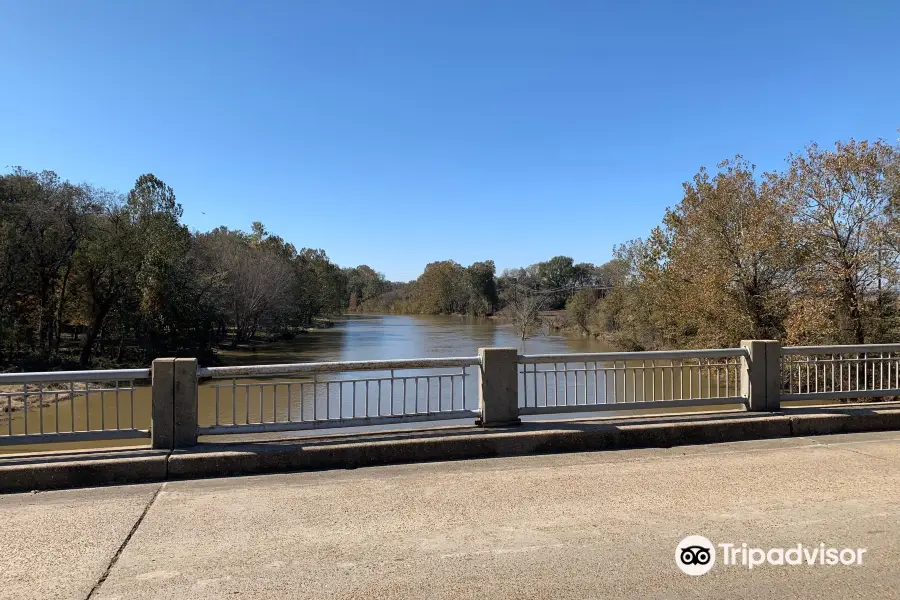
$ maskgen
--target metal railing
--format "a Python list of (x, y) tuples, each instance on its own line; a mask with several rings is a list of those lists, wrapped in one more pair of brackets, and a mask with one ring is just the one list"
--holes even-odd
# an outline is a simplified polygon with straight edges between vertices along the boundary
[[(284, 431), (391, 424), (396, 423), (470, 418), (479, 415), (476, 379), (469, 370), (480, 363), (478, 357), (446, 358), (293, 364), (281, 365), (201, 368), (197, 377), (214, 379), (214, 408), (212, 422), (199, 423), (198, 435)], [(363, 371), (365, 376), (353, 376)]]
[(729, 349), (546, 355), (524, 355), (519, 357), (519, 414), (526, 415), (571, 412), (579, 412), (739, 404), (746, 405), (747, 399), (742, 387), (741, 362), (748, 352), (742, 348)]
[(900, 396), (900, 344), (883, 344), (878, 345), (785, 347), (781, 348), (781, 400), (819, 400)]
[[(235, 434), (357, 427), (474, 418), (484, 427), (515, 423), (519, 416), (607, 411), (668, 410), (686, 407), (745, 408), (754, 411), (778, 411), (782, 401), (833, 400), (900, 397), (900, 344), (845, 346), (784, 347), (774, 340), (746, 340), (740, 348), (615, 353), (518, 355), (514, 349), (482, 348), (478, 357), (435, 358), (199, 368), (195, 359), (155, 359), (152, 369), (0, 374), (0, 445), (140, 438), (150, 437), (153, 448), (181, 448), (195, 444), (198, 435)], [(152, 387), (144, 383), (154, 372)]]
[(0, 445), (139, 438), (149, 438), (149, 404), (136, 419), (135, 380), (150, 379), (150, 369), (21, 373), (0, 374)]

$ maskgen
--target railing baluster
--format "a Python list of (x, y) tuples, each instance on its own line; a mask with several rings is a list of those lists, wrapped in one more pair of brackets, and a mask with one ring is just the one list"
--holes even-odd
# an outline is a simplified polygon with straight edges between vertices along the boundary
[[(403, 410), (404, 414), (408, 414), (407, 403), (407, 392), (406, 379), (404, 378), (402, 379), (403, 399)], [(465, 385), (463, 388), (463, 392), (465, 392)]]
[(632, 401), (636, 403), (636, 393), (637, 389), (636, 380), (636, 372), (637, 367), (633, 365), (632, 370)]
[(468, 374), (467, 371), (468, 367), (464, 365), (461, 369), (462, 402), (463, 404), (462, 408), (467, 411), (468, 409), (466, 401), (467, 381)]
[(259, 421), (261, 424), (265, 422), (264, 419), (264, 384), (259, 384), (259, 396), (260, 416)]
[(553, 364), (553, 377), (554, 381), (553, 385), (554, 397), (554, 405), (558, 407), (558, 382), (557, 378), (558, 374), (556, 368), (556, 364)]
[(455, 410), (455, 380), (456, 380), (455, 376), (451, 375), (450, 378), (450, 409), (451, 411)]
[[(328, 412), (328, 417), (330, 420), (330, 409), (331, 405), (330, 400), (330, 384), (331, 384), (330, 380), (324, 380), (325, 397), (325, 401)], [(343, 407), (339, 405), (339, 414), (342, 418), (343, 411)]]
[[(688, 399), (693, 399), (693, 382), (692, 365), (688, 365)], [(684, 372), (682, 366), (682, 374)]]
[(675, 364), (675, 360), (671, 359), (669, 364), (670, 380), (670, 400), (675, 400), (674, 386)]

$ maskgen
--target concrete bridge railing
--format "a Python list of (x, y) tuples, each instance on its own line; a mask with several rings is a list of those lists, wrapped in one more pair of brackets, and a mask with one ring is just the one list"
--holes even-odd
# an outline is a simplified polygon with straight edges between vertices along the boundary
[[(6, 423), (0, 422), (0, 445), (149, 437), (153, 448), (173, 449), (195, 446), (201, 436), (344, 428), (465, 419), (471, 419), (483, 428), (516, 426), (522, 417), (538, 415), (658, 410), (663, 412), (698, 407), (770, 412), (781, 410), (782, 402), (900, 396), (900, 344), (852, 346), (783, 347), (775, 340), (746, 340), (737, 348), (693, 350), (546, 355), (520, 355), (515, 348), (482, 348), (477, 356), (465, 357), (200, 368), (195, 359), (156, 359), (150, 369), (8, 374), (0, 374), (0, 411), (5, 411)], [(144, 391), (144, 417), (134, 390)], [(149, 385), (135, 385), (150, 378)]]

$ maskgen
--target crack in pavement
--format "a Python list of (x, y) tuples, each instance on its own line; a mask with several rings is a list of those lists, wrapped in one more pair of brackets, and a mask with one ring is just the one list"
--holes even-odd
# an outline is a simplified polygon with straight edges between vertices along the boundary
[(86, 596), (85, 600), (90, 600), (96, 596), (105, 581), (129, 542), (149, 511), (162, 489), (166, 485), (164, 481), (154, 492), (147, 504), (127, 535), (111, 559), (105, 570)]
[(856, 450), (848, 448), (840, 448), (843, 450), (862, 456), (869, 458), (872, 458), (877, 460), (886, 462), (893, 463), (894, 461), (887, 459), (883, 457), (870, 454)]

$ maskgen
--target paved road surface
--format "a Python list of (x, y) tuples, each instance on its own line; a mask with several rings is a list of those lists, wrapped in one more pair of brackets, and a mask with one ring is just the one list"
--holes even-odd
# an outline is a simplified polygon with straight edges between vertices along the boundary
[[(200, 481), (0, 496), (0, 598), (98, 598), (102, 599), (201, 598), (442, 598), (539, 599), (624, 598), (900, 598), (900, 433), (878, 433), (645, 450), (525, 457)], [(725, 566), (719, 561), (708, 574), (693, 578), (680, 572), (674, 562), (676, 543), (689, 534), (702, 534), (717, 544), (727, 542), (764, 548), (803, 545), (867, 548), (861, 566)]]

